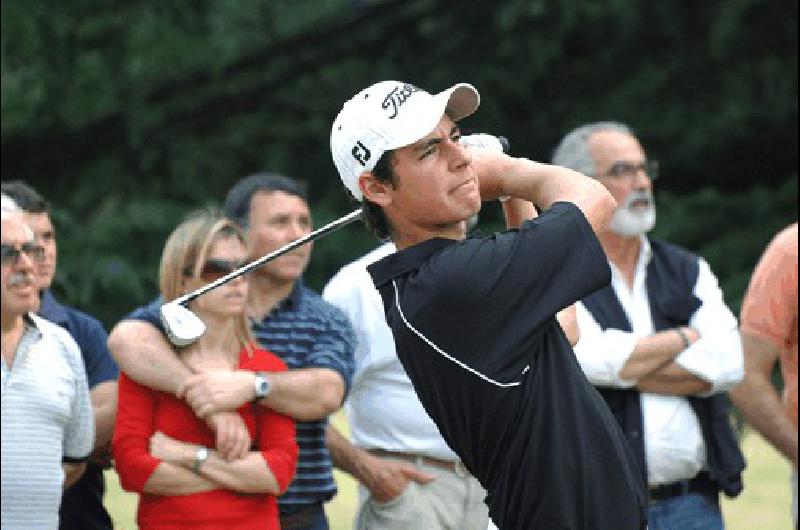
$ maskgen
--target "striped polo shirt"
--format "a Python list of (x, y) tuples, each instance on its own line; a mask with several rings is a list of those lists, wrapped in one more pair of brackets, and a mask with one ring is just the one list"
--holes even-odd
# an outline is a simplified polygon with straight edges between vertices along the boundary
[[(252, 331), (259, 344), (282, 359), (290, 369), (309, 368), (325, 368), (334, 370), (341, 375), (345, 383), (345, 395), (349, 390), (354, 370), (355, 335), (349, 322), (344, 314), (298, 280), (289, 296), (278, 304), (273, 310), (260, 321), (251, 321)], [(335, 496), (337, 491), (333, 476), (331, 459), (326, 444), (327, 417), (316, 421), (296, 421), (296, 433), (299, 452), (295, 477), (286, 492), (278, 499), (281, 509), (289, 511), (306, 505), (326, 502)], [(144, 320), (164, 331), (160, 318), (161, 296), (148, 305), (133, 311), (125, 319)]]
[(37, 316), (26, 315), (25, 328), (10, 368), (2, 358), (2, 388), (0, 398), (1, 415), (0, 430), (1, 519), (0, 526), (4, 529), (45, 529), (58, 527), (58, 514), (64, 478), (62, 462), (80, 462), (86, 460), (92, 449), (94, 438), (93, 417), (87, 381), (80, 352), (74, 341), (65, 330)]
[[(290, 369), (307, 368), (327, 368), (338, 372), (344, 379), (346, 392), (349, 388), (354, 370), (355, 336), (347, 319), (341, 311), (325, 301), (316, 293), (298, 281), (291, 294), (260, 322), (252, 322), (252, 330), (258, 342), (281, 358)], [(299, 454), (295, 478), (284, 495), (279, 498), (280, 507), (290, 510), (300, 505), (324, 502), (333, 498), (337, 491), (333, 476), (330, 455), (327, 448), (325, 432), (328, 420), (324, 418), (316, 421), (296, 421), (296, 431)]]

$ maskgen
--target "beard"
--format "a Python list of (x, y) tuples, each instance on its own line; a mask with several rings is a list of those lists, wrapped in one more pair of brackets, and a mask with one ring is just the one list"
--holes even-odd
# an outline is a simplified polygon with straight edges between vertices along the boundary
[[(649, 190), (645, 191), (634, 191), (629, 194), (624, 203), (616, 209), (609, 225), (609, 229), (620, 236), (627, 237), (641, 236), (653, 229), (656, 219), (656, 211), (652, 193)], [(646, 205), (637, 204), (645, 201)]]

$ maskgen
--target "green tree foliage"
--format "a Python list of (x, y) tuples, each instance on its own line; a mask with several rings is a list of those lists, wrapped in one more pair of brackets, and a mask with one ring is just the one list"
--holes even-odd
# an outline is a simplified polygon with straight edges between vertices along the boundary
[[(344, 100), (371, 82), (388, 78), (407, 80), (435, 91), (464, 80), (476, 84), (483, 97), (481, 110), (464, 126), (506, 135), (512, 140), (512, 153), (546, 161), (562, 133), (584, 121), (611, 118), (626, 121), (636, 129), (650, 154), (661, 161), (658, 232), (705, 254), (719, 274), (732, 304), (737, 303), (755, 260), (775, 229), (797, 218), (797, 3), (789, 0), (632, 1), (522, 0), (495, 2), (428, 0), (234, 0), (141, 0), (134, 3), (30, 0), (2, 4), (2, 178), (27, 180), (55, 203), (62, 255), (57, 287), (68, 301), (98, 315), (109, 325), (155, 292), (155, 273), (161, 246), (180, 216), (197, 206), (221, 202), (228, 188), (240, 177), (259, 169), (283, 172), (310, 182), (316, 224), (327, 222), (352, 210), (330, 160), (328, 145), (330, 123)], [(307, 279), (317, 289), (342, 264), (377, 243), (362, 227), (352, 226), (318, 243)], [(498, 222), (497, 208), (489, 207), (483, 217), (488, 226)]]

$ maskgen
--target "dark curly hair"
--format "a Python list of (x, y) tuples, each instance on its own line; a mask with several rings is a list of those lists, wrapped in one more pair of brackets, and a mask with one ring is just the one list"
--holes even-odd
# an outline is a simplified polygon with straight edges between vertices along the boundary
[[(362, 207), (363, 207), (362, 219), (367, 226), (379, 239), (384, 240), (388, 239), (390, 235), (390, 227), (385, 215), (381, 207), (365, 198), (364, 198)], [(386, 151), (377, 162), (372, 172), (378, 181), (390, 183), (393, 187), (396, 185), (393, 167), (394, 158), (393, 151)]]

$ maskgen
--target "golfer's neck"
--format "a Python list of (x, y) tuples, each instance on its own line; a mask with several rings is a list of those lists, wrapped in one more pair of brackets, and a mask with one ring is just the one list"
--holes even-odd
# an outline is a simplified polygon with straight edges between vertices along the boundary
[(260, 321), (275, 308), (279, 303), (290, 295), (297, 280), (285, 281), (279, 281), (271, 277), (251, 273), (248, 294), (247, 310), (250, 317)]

